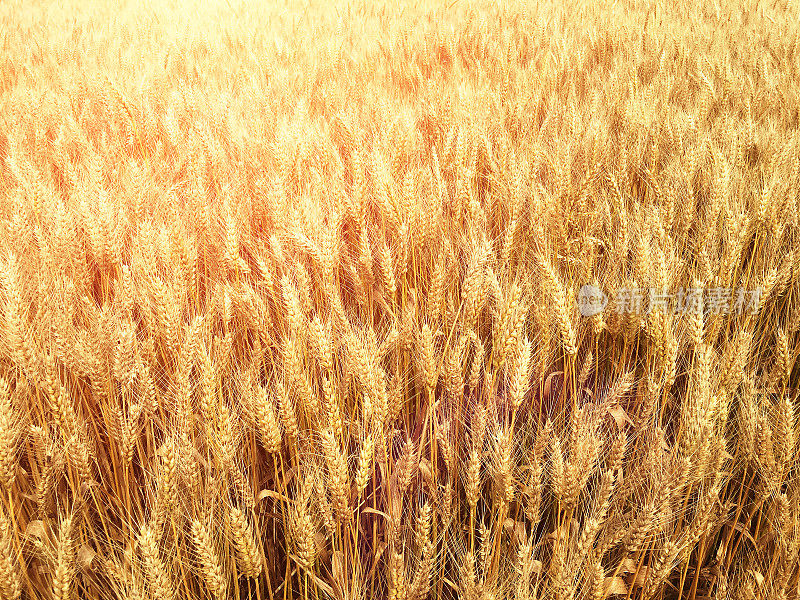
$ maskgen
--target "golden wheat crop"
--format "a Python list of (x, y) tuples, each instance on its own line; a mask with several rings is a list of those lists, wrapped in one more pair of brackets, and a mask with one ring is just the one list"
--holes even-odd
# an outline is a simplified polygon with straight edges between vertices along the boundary
[(786, 600), (799, 598), (800, 509), (797, 341), (800, 337), (800, 38), (796, 0), (666, 0), (580, 0), (365, 3), (63, 3), (8, 1), (0, 10), (0, 599), (345, 599)]

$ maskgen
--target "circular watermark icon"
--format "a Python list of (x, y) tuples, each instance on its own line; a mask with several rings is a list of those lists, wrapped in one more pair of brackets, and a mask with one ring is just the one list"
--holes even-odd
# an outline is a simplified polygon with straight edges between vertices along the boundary
[(578, 293), (578, 304), (579, 310), (582, 316), (589, 317), (600, 313), (604, 310), (608, 303), (608, 297), (601, 289), (595, 286), (587, 284), (581, 287)]

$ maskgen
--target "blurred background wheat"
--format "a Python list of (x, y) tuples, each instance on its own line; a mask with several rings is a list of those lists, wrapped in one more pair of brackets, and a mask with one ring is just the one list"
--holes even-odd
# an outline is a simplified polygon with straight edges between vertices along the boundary
[[(4, 598), (423, 599), (793, 599), (799, 596), (800, 500), (797, 421), (800, 165), (800, 42), (796, 1), (583, 1), (362, 4), (57, 3), (10, 1), (0, 6), (0, 596)], [(610, 300), (601, 312), (583, 310), (581, 288)], [(670, 301), (689, 298), (705, 311), (682, 310)]]

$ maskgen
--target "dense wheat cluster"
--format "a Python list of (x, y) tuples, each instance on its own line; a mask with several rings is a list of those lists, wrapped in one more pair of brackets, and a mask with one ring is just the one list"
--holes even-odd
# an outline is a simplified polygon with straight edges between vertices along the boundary
[[(454, 3), (244, 5), (236, 2), (115, 7), (19, 2), (3, 3), (0, 69), (0, 594), (1, 599), (349, 599), (797, 599), (800, 510), (797, 341), (800, 336), (800, 46), (794, 1), (670, 1), (652, 6), (640, 0)], [(586, 289), (608, 305), (587, 304)]]

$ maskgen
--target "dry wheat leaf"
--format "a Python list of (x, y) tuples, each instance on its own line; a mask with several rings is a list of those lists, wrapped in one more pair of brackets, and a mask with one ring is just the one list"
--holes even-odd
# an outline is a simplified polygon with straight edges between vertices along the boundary
[(346, 581), (345, 568), (345, 559), (343, 551), (334, 551), (332, 555), (332, 573), (334, 581), (341, 582)]
[[(649, 571), (649, 567), (643, 566), (639, 568), (638, 572), (631, 572), (631, 575), (627, 578), (626, 578), (629, 586), (633, 586), (642, 587), (646, 584)], [(633, 578), (635, 573), (635, 579)]]
[(419, 470), (422, 475), (424, 484), (430, 489), (434, 488), (433, 487), (433, 473), (430, 461), (426, 458), (421, 458), (419, 461)]
[(537, 560), (533, 560), (531, 563), (531, 572), (541, 576), (542, 573), (543, 565), (542, 561)]
[(375, 514), (383, 517), (389, 521), (391, 521), (391, 517), (386, 513), (374, 508), (368, 507), (361, 510), (362, 514)]
[(749, 569), (748, 572), (751, 576), (752, 575), (756, 582), (760, 588), (763, 584), (765, 579), (764, 575), (757, 571), (753, 569)]
[(727, 524), (740, 533), (755, 546), (757, 541), (752, 537), (752, 535), (742, 522), (734, 521), (732, 519), (725, 522)]
[(524, 522), (515, 520), (511, 518), (507, 518), (504, 522), (504, 528), (508, 534), (508, 535), (513, 537), (517, 544), (522, 543), (526, 540), (526, 531)]
[(543, 398), (550, 398), (552, 392), (553, 382), (554, 377), (563, 375), (563, 371), (557, 371), (550, 374), (545, 381), (543, 389)]
[(42, 520), (35, 520), (28, 523), (25, 532), (26, 537), (34, 537), (40, 539), (40, 540), (46, 537), (46, 531), (43, 524)]
[(617, 576), (615, 577), (606, 577), (604, 581), (604, 587), (606, 596), (617, 595), (627, 595), (628, 589), (622, 577)]
[(621, 565), (619, 569), (619, 572), (624, 574), (631, 573), (635, 572), (638, 565), (637, 561), (635, 559), (628, 558), (621, 560)]
[(453, 590), (457, 592), (461, 592), (461, 586), (460, 586), (453, 582), (449, 579), (445, 577), (442, 577), (442, 582), (444, 583)]
[(547, 534), (546, 539), (549, 541), (557, 541), (562, 542), (566, 540), (568, 536), (568, 528), (573, 536), (577, 534), (578, 526), (577, 520), (572, 520), (571, 524), (563, 523), (558, 529)]
[[(330, 597), (336, 597), (334, 589), (327, 583), (323, 580), (313, 571), (306, 570), (302, 572), (309, 577), (310, 577), (313, 582), (323, 591)], [(299, 558), (292, 554), (287, 555), (296, 562)], [(292, 570), (292, 576), (296, 571), (297, 570)]]
[(92, 549), (86, 545), (82, 545), (79, 549), (77, 553), (77, 561), (78, 567), (80, 571), (86, 570), (90, 568), (95, 557), (97, 553)]
[(295, 502), (286, 496), (279, 493), (273, 490), (264, 489), (260, 492), (256, 498), (256, 502), (257, 504), (262, 500), (268, 497), (284, 502), (294, 503)]
[(380, 562), (380, 560), (383, 555), (388, 547), (385, 541), (381, 541), (376, 549), (374, 553), (373, 559), (373, 564), (371, 570), (371, 574), (373, 574), (377, 566)]
[(613, 417), (618, 427), (621, 429), (625, 426), (625, 422), (626, 423), (633, 425), (633, 422), (627, 414), (625, 410), (619, 404), (615, 404), (607, 409), (609, 414)]

